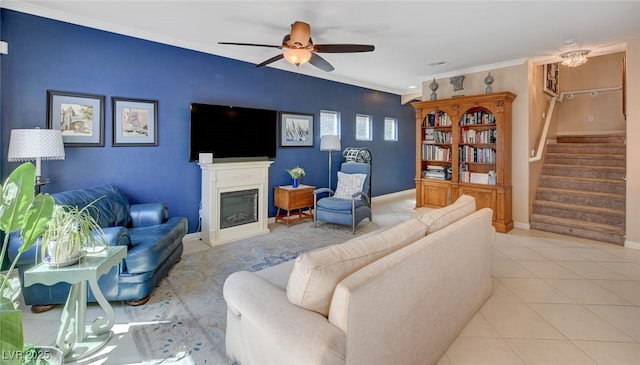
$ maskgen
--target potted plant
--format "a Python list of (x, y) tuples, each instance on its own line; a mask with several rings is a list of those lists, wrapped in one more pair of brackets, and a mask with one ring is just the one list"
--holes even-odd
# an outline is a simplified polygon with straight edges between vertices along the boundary
[(42, 260), (49, 263), (49, 265), (57, 267), (71, 265), (77, 262), (86, 252), (86, 250), (94, 248), (97, 243), (104, 246), (104, 233), (94, 217), (89, 212), (90, 209), (97, 209), (93, 205), (95, 201), (82, 208), (76, 206), (64, 205), (55, 205), (52, 216), (47, 229), (43, 234), (42, 245)]
[(294, 167), (294, 168), (286, 170), (292, 178), (293, 180), (293, 188), (297, 188), (299, 185), (299, 180), (303, 175), (304, 177), (305, 173), (304, 169), (298, 166)]
[(18, 280), (12, 276), (16, 264), (21, 254), (27, 251), (46, 230), (53, 212), (54, 203), (53, 198), (46, 194), (39, 194), (34, 197), (35, 187), (35, 166), (30, 163), (24, 163), (15, 169), (0, 188), (0, 229), (5, 233), (0, 254), (0, 268), (6, 256), (10, 233), (19, 230), (23, 241), (16, 258), (11, 264), (5, 275), (0, 275), (0, 353), (3, 357), (3, 363), (10, 364), (19, 364), (23, 353), (24, 343), (22, 317), (17, 301), (20, 294), (20, 286)]

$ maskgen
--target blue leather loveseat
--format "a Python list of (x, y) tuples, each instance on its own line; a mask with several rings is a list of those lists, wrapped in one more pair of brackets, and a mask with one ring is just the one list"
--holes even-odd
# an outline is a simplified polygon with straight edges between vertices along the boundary
[[(102, 228), (106, 236), (106, 244), (112, 246), (118, 245), (127, 246), (128, 250), (127, 255), (121, 264), (112, 268), (110, 272), (102, 276), (97, 282), (108, 301), (125, 300), (132, 304), (141, 304), (145, 303), (153, 289), (175, 263), (180, 260), (183, 250), (182, 240), (187, 232), (187, 219), (183, 217), (168, 218), (168, 206), (163, 203), (129, 204), (128, 199), (115, 185), (105, 185), (98, 187), (51, 194), (57, 204), (70, 205), (84, 207), (100, 197), (93, 205), (98, 209), (88, 209)], [(30, 305), (65, 304), (71, 285), (64, 283), (59, 283), (52, 286), (37, 284), (22, 288), (25, 304)], [(24, 283), (24, 271), (34, 266), (40, 259), (39, 242), (21, 256), (17, 265), (19, 269), (21, 283)], [(13, 261), (22, 242), (20, 235), (14, 232), (10, 238), (9, 257)], [(96, 301), (89, 289), (88, 300)]]

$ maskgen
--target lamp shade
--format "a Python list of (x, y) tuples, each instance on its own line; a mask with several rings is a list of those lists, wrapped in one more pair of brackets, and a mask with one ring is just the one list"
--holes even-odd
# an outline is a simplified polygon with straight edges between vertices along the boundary
[(341, 146), (339, 137), (336, 135), (325, 135), (321, 137), (320, 146), (320, 151), (337, 151), (341, 150)]
[(44, 160), (63, 160), (65, 157), (64, 145), (61, 131), (49, 129), (13, 129), (11, 133), (8, 154), (8, 161), (30, 161), (39, 159)]

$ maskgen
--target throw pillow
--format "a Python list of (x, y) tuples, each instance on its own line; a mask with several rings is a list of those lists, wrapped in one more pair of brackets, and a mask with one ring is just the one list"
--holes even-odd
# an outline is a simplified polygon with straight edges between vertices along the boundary
[(339, 171), (337, 174), (338, 178), (337, 188), (335, 192), (334, 197), (338, 198), (347, 199), (351, 199), (352, 195), (363, 190), (363, 185), (366, 178), (366, 174), (347, 174)]
[(287, 285), (286, 294), (290, 302), (303, 308), (317, 312), (327, 317), (334, 291), (338, 283), (354, 272), (371, 263), (423, 237), (428, 227), (416, 218), (401, 223), (376, 233), (354, 238), (342, 244), (332, 245), (302, 254), (296, 259)]

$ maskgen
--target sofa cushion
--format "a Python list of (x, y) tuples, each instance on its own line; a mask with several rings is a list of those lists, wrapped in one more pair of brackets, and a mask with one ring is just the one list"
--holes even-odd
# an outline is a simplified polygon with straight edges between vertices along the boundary
[(429, 234), (439, 230), (456, 221), (470, 214), (476, 210), (475, 198), (468, 195), (461, 195), (454, 203), (448, 206), (434, 210), (417, 210), (412, 214), (412, 218), (418, 219), (429, 227), (427, 234)]
[(287, 286), (289, 277), (292, 271), (295, 260), (290, 260), (280, 264), (268, 267), (264, 269), (255, 272), (256, 275), (261, 277), (280, 289), (285, 291)]
[(182, 239), (187, 231), (187, 219), (183, 217), (172, 217), (166, 223), (158, 225), (134, 228), (129, 229), (131, 244), (130, 248), (125, 259), (127, 270), (129, 274), (138, 274), (156, 270), (171, 254), (175, 250), (177, 246), (182, 245)]
[[(344, 214), (351, 215), (352, 202), (351, 198), (346, 199), (338, 198), (336, 196), (323, 198), (317, 201), (317, 206), (323, 210), (330, 211), (334, 213), (339, 213)], [(355, 199), (355, 206), (356, 208), (366, 205), (362, 199)]]
[(94, 209), (88, 209), (88, 211), (96, 220), (101, 228), (107, 227), (122, 226), (126, 227), (130, 225), (130, 207), (127, 199), (116, 186), (108, 184), (102, 186), (91, 188), (75, 190), (71, 190), (57, 193), (51, 195), (57, 204), (75, 206), (79, 208), (83, 208), (93, 202)]
[(338, 179), (337, 186), (334, 196), (336, 198), (347, 199), (351, 199), (353, 194), (359, 192), (363, 191), (363, 185), (367, 175), (363, 174), (349, 174), (338, 171), (337, 176)]
[(286, 294), (290, 302), (303, 308), (328, 316), (330, 303), (336, 286), (345, 277), (374, 261), (394, 251), (411, 243), (424, 236), (428, 228), (424, 223), (417, 219), (411, 219), (391, 227), (379, 233), (355, 238), (341, 244), (332, 245), (302, 254), (296, 259), (287, 285)]

